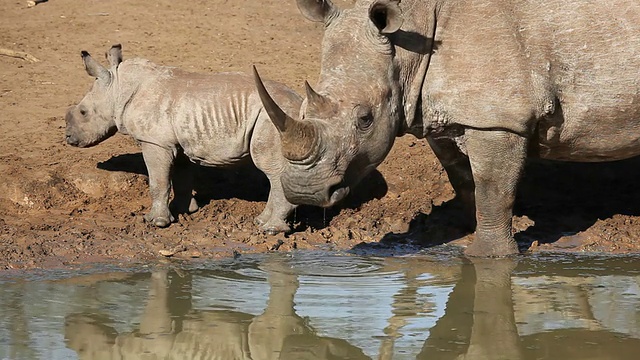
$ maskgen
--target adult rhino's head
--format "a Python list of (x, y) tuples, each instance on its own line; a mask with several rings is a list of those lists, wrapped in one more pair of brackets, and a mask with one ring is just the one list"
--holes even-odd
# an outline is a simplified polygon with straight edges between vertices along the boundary
[(285, 114), (271, 98), (257, 78), (258, 89), (264, 106), (276, 126), (280, 131), (283, 142), (283, 155), (290, 161), (281, 178), (286, 198), (293, 203), (326, 206), (330, 206), (344, 198), (353, 186), (383, 161), (391, 148), (397, 133), (402, 110), (396, 74), (390, 65), (393, 60), (393, 50), (388, 36), (398, 30), (402, 22), (397, 1), (379, 0), (365, 4), (359, 3), (352, 9), (341, 11), (328, 0), (297, 0), (298, 6), (304, 16), (314, 21), (323, 21), (325, 25), (320, 78), (315, 90), (305, 81), (306, 97), (297, 120)]
[(118, 132), (115, 120), (116, 113), (115, 100), (114, 78), (118, 66), (122, 61), (121, 45), (115, 45), (105, 54), (110, 66), (108, 70), (91, 57), (89, 53), (85, 51), (81, 52), (86, 72), (95, 79), (91, 89), (78, 104), (69, 108), (65, 118), (66, 122), (65, 141), (72, 146), (85, 147), (94, 146)]

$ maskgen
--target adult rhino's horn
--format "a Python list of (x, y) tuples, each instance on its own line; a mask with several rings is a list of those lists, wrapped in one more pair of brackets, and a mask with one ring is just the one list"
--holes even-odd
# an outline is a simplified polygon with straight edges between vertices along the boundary
[(282, 152), (284, 157), (293, 161), (300, 161), (308, 158), (315, 147), (317, 135), (316, 129), (311, 123), (298, 121), (287, 115), (275, 102), (266, 89), (259, 75), (255, 66), (253, 66), (253, 72), (256, 85), (262, 104), (273, 123), (280, 132), (282, 143)]
[(268, 92), (265, 87), (255, 66), (253, 66), (254, 79), (258, 92), (261, 101), (271, 120), (281, 133), (286, 132), (288, 123), (290, 117), (277, 105)]
[(324, 109), (328, 102), (326, 98), (320, 94), (315, 91), (307, 81), (305, 81), (305, 87), (307, 99), (308, 104), (312, 107), (319, 109)]

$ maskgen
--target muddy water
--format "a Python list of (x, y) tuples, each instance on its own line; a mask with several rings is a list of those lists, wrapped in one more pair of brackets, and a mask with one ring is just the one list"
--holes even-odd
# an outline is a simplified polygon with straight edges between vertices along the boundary
[(128, 271), (30, 274), (21, 278), (0, 279), (0, 359), (341, 359), (638, 359), (640, 346), (640, 259), (627, 257), (591, 258), (547, 255), (500, 260), (470, 260), (450, 255), (426, 255), (418, 257), (378, 258), (299, 253), (292, 255), (271, 255), (225, 261), (189, 269), (170, 264)]

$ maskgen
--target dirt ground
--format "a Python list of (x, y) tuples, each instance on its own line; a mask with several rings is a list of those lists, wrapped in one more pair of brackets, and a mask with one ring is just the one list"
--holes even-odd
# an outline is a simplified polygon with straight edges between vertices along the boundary
[[(387, 160), (340, 206), (326, 210), (301, 206), (293, 216), (294, 232), (288, 235), (269, 236), (259, 233), (252, 219), (262, 211), (269, 190), (266, 178), (252, 166), (227, 169), (199, 169), (196, 191), (202, 210), (164, 229), (155, 229), (141, 220), (150, 205), (146, 172), (139, 148), (128, 138), (120, 134), (91, 149), (76, 149), (63, 142), (65, 109), (81, 99), (93, 80), (84, 72), (79, 51), (87, 50), (100, 59), (111, 44), (122, 43), (125, 58), (144, 57), (154, 62), (202, 72), (247, 71), (256, 63), (264, 77), (282, 81), (301, 91), (304, 79), (314, 82), (318, 74), (322, 25), (306, 21), (298, 12), (294, 1), (212, 0), (134, 2), (122, 0), (52, 0), (28, 9), (24, 0), (0, 1), (0, 48), (30, 53), (40, 62), (0, 55), (0, 269), (68, 267), (97, 262), (123, 263), (154, 260), (170, 255), (178, 259), (206, 259), (245, 253), (299, 249), (330, 249), (389, 254), (413, 252), (435, 244), (450, 243), (464, 246), (474, 237), (458, 228), (456, 219), (460, 212), (445, 173), (424, 140), (407, 137), (398, 138)], [(623, 253), (639, 251), (640, 209), (636, 187), (640, 166), (639, 159), (607, 164), (567, 164), (531, 161), (521, 184), (515, 220), (522, 249)], [(342, 6), (350, 6), (354, 1), (333, 1)]]

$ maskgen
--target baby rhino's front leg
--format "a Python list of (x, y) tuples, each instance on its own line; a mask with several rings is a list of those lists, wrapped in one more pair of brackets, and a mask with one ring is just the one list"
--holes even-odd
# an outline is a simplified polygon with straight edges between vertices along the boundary
[(168, 204), (170, 191), (170, 174), (174, 156), (173, 151), (150, 143), (142, 143), (142, 151), (149, 176), (150, 193), (152, 201), (151, 211), (143, 217), (146, 221), (158, 227), (164, 227), (169, 226), (174, 219), (170, 212)]
[(292, 204), (286, 200), (278, 174), (277, 176), (273, 175), (268, 175), (271, 186), (267, 203), (262, 213), (256, 218), (256, 222), (265, 233), (272, 235), (282, 232), (286, 232), (290, 231), (290, 227), (286, 222), (286, 218), (297, 206)]

